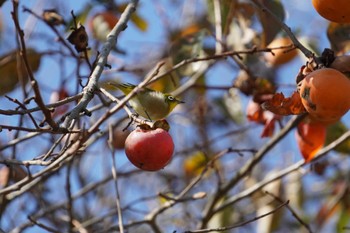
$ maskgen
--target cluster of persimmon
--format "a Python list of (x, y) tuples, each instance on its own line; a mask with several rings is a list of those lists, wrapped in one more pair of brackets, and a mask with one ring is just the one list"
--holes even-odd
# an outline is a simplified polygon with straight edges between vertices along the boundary
[[(320, 148), (322, 148), (326, 138), (327, 127), (339, 121), (350, 109), (350, 80), (344, 73), (349, 71), (348, 65), (350, 61), (350, 56), (343, 55), (335, 58), (330, 64), (322, 64), (315, 68), (309, 63), (301, 68), (297, 77), (297, 91), (293, 93), (291, 97), (285, 98), (282, 93), (276, 93), (268, 100), (262, 104), (262, 108), (269, 111), (277, 115), (286, 115), (307, 113), (306, 119), (298, 125), (295, 135), (298, 146), (306, 162), (312, 160)], [(324, 18), (335, 23), (350, 23), (350, 1), (346, 0), (311, 0), (316, 11)], [(293, 59), (297, 54), (296, 50), (287, 51), (282, 48), (293, 42), (287, 38), (278, 38), (267, 46), (271, 49), (280, 47), (280, 49), (273, 50), (273, 52), (265, 54), (265, 61), (271, 66), (276, 67), (286, 63)], [(267, 115), (262, 109), (258, 109), (254, 114), (248, 114), (248, 119), (265, 124), (265, 129), (268, 122), (264, 116)], [(248, 109), (248, 113), (253, 111), (252, 105)]]
[[(327, 127), (339, 121), (348, 111), (350, 107), (350, 80), (344, 73), (349, 71), (348, 65), (350, 61), (350, 56), (345, 55), (331, 58), (330, 64), (323, 64), (317, 65), (313, 59), (308, 62), (306, 66), (302, 66), (297, 77), (297, 90), (291, 96), (286, 99), (282, 93), (270, 93), (270, 97), (260, 106), (260, 102), (256, 100), (256, 97), (248, 103), (247, 110), (247, 119), (265, 125), (261, 137), (267, 137), (272, 135), (275, 127), (275, 122), (279, 120), (282, 115), (297, 115), (307, 113), (306, 119), (298, 125), (295, 135), (300, 151), (306, 162), (310, 161), (323, 146), (326, 138)], [(274, 50), (273, 54), (269, 53), (264, 55), (265, 60), (270, 66), (277, 67), (290, 61), (297, 55), (297, 51), (288, 48), (292, 43), (291, 39), (281, 38), (277, 38), (267, 47)], [(324, 50), (328, 52), (323, 55), (329, 57), (330, 50)]]
[(310, 161), (315, 155), (320, 148), (322, 148), (326, 138), (326, 130), (328, 126), (337, 122), (347, 113), (350, 108), (350, 79), (341, 72), (333, 68), (321, 68), (313, 70), (311, 66), (303, 66), (298, 75), (298, 79), (297, 91), (290, 98), (284, 98), (283, 93), (277, 93), (269, 100), (262, 104), (264, 108), (271, 111), (276, 114), (284, 115), (301, 114), (305, 112), (308, 114), (305, 120), (298, 125), (296, 133), (296, 138), (300, 151), (306, 162)]
[[(281, 115), (301, 114), (306, 113), (307, 115), (306, 119), (298, 125), (295, 136), (301, 153), (307, 163), (313, 159), (318, 150), (322, 148), (326, 138), (326, 127), (340, 120), (343, 115), (347, 113), (350, 108), (350, 79), (341, 72), (342, 70), (331, 68), (319, 68), (315, 69), (309, 66), (303, 66), (298, 74), (297, 90), (291, 97), (285, 98), (282, 93), (273, 94), (274, 90), (264, 87), (259, 89), (264, 93), (259, 93), (259, 97), (269, 95), (271, 97), (260, 106), (261, 100), (250, 101), (247, 107), (247, 115), (248, 119), (265, 125), (262, 135), (264, 138), (273, 134), (275, 122), (281, 119)], [(151, 129), (145, 129), (141, 127), (133, 131), (126, 137), (125, 146), (125, 152), (130, 162), (140, 169), (150, 171), (155, 171), (163, 168), (170, 162), (174, 149), (174, 143), (169, 133), (165, 130), (161, 128)], [(350, 0), (312, 0), (312, 3), (317, 12), (323, 17), (333, 22), (340, 23), (350, 23)], [(266, 62), (271, 66), (276, 67), (284, 64), (292, 60), (297, 56), (298, 52), (289, 38), (284, 37), (273, 40), (267, 47), (271, 49), (271, 53), (266, 53), (264, 57)], [(96, 31), (95, 29), (100, 27), (101, 22), (107, 21), (107, 31), (109, 31), (111, 26), (115, 24), (118, 19), (114, 16), (107, 13), (95, 15), (90, 25), (95, 37), (102, 33), (102, 38), (106, 37), (106, 32)], [(257, 83), (258, 79), (249, 84), (249, 90), (256, 90)], [(350, 56), (345, 59), (348, 63)], [(254, 87), (250, 88), (252, 84)]]
[(306, 161), (310, 161), (321, 147), (322, 148), (326, 138), (326, 127), (339, 121), (341, 117), (347, 113), (350, 108), (350, 80), (341, 72), (332, 68), (322, 68), (311, 72), (305, 76), (305, 78), (298, 83), (298, 89), (303, 105), (308, 113), (307, 122), (299, 124), (296, 136), (300, 150)]
[[(305, 109), (308, 113), (307, 119), (298, 125), (296, 133), (296, 139), (300, 150), (306, 162), (312, 160), (319, 149), (322, 148), (326, 138), (326, 127), (338, 121), (343, 115), (347, 113), (350, 108), (350, 79), (343, 73), (347, 68), (350, 60), (350, 56), (341, 56), (336, 58), (329, 66), (333, 68), (324, 68), (313, 70), (308, 67), (304, 67), (301, 71), (302, 75), (302, 79), (298, 83), (298, 91), (300, 95), (301, 101)], [(311, 0), (316, 11), (324, 18), (335, 23), (350, 23), (350, 1), (346, 0)]]

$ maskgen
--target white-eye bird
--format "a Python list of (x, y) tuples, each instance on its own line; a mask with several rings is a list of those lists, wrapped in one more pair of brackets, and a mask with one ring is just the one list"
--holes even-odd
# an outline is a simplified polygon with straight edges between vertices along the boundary
[[(129, 100), (129, 103), (136, 113), (147, 119), (154, 121), (158, 120), (163, 119), (179, 104), (184, 102), (167, 93), (164, 93), (147, 88), (141, 88), (136, 94), (136, 95)], [(116, 83), (109, 83), (122, 91), (126, 95), (130, 93), (136, 86), (132, 84), (128, 83), (122, 83), (124, 84)]]

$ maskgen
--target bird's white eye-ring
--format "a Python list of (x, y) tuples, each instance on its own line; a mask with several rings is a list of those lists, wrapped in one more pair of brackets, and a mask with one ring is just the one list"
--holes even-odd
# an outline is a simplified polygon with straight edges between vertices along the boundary
[(172, 96), (168, 96), (168, 100), (173, 101), (175, 98)]

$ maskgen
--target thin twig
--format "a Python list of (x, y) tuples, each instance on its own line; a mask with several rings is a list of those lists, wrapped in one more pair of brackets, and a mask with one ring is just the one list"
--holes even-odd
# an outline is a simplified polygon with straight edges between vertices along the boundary
[[(309, 233), (312, 233), (313, 232), (308, 224), (302, 220), (302, 218), (298, 216), (298, 215), (294, 209), (288, 204), (287, 203), (286, 207), (291, 213), (297, 221), (307, 229)], [(265, 191), (265, 193), (271, 196), (280, 203), (284, 203), (284, 201), (279, 197), (275, 195), (274, 194), (267, 191)]]
[[(15, 103), (19, 105), (23, 110), (27, 110), (26, 106), (17, 99), (12, 98), (8, 96), (5, 96), (6, 98)], [(37, 130), (39, 127), (37, 123), (31, 113), (28, 113), (29, 118), (30, 118), (34, 125)]]
[(11, 13), (20, 41), (21, 49), (21, 56), (24, 62), (35, 96), (34, 99), (38, 106), (39, 106), (43, 113), (45, 118), (44, 121), (46, 121), (52, 128), (55, 131), (63, 130), (64, 129), (60, 129), (58, 125), (52, 118), (50, 110), (46, 108), (43, 100), (41, 94), (38, 84), (33, 74), (30, 64), (29, 65), (26, 49), (26, 44), (24, 38), (24, 33), (20, 26), (17, 13), (18, 13), (18, 2), (17, 0), (13, 0), (13, 10)]
[(69, 233), (73, 232), (73, 221), (74, 217), (73, 212), (73, 202), (71, 190), (71, 184), (70, 180), (71, 176), (71, 172), (73, 160), (70, 160), (67, 166), (66, 177), (66, 188), (67, 200), (68, 198), (67, 204), (68, 220), (68, 231)]
[(297, 116), (292, 118), (280, 132), (272, 137), (269, 142), (268, 142), (238, 171), (234, 177), (221, 187), (220, 187), (215, 196), (213, 195), (212, 199), (208, 201), (207, 205), (203, 212), (203, 218), (201, 227), (205, 226), (213, 215), (213, 211), (215, 206), (219, 200), (240, 181), (248, 174), (252, 171), (255, 166), (262, 160), (266, 153), (270, 150), (293, 128), (305, 117), (303, 116)]
[(119, 229), (120, 233), (124, 233), (123, 218), (120, 201), (120, 195), (118, 185), (118, 179), (115, 156), (115, 150), (113, 146), (113, 140), (117, 140), (113, 138), (113, 128), (111, 124), (109, 126), (109, 137), (108, 141), (109, 147), (111, 151), (112, 163), (112, 175), (113, 177), (116, 194), (116, 199), (115, 197), (117, 211), (118, 217), (118, 221)]
[(10, 131), (15, 130), (19, 131), (32, 132), (42, 133), (59, 134), (75, 133), (79, 133), (79, 131), (71, 131), (73, 130), (65, 131), (56, 131), (52, 129), (47, 127), (45, 128), (29, 128), (18, 126), (0, 125), (0, 129), (3, 130), (5, 129)]
[[(41, 107), (35, 107), (30, 109), (16, 110), (4, 110), (0, 109), (0, 114), (3, 115), (22, 115), (38, 111), (42, 110), (39, 108)], [(77, 100), (81, 98), (82, 97), (82, 93), (80, 93), (74, 96), (68, 97), (64, 99), (51, 104), (46, 104), (45, 107), (49, 109), (52, 108), (58, 107), (63, 105)]]
[(156, 219), (156, 217), (168, 209), (181, 202), (184, 200), (191, 200), (183, 197), (189, 192), (189, 191), (193, 189), (194, 186), (198, 184), (207, 173), (216, 161), (224, 155), (231, 152), (232, 148), (228, 148), (228, 149), (223, 150), (216, 154), (206, 165), (199, 175), (194, 178), (181, 192), (170, 200), (169, 200), (161, 206), (160, 207), (153, 210), (145, 217), (149, 222), (154, 223)]
[[(127, 113), (130, 119), (132, 119), (132, 121), (137, 122), (140, 124), (147, 124), (151, 126), (152, 128), (152, 123), (139, 118), (134, 114), (132, 112), (125, 104), (123, 107), (124, 109)], [(120, 103), (121, 101), (117, 98), (115, 97), (111, 94), (105, 89), (101, 87), (100, 86), (100, 91), (107, 97), (112, 101), (116, 103)]]
[(95, 93), (98, 89), (98, 82), (103, 71), (107, 63), (107, 58), (109, 54), (112, 49), (116, 45), (119, 34), (127, 27), (127, 23), (129, 20), (132, 14), (136, 9), (137, 3), (138, 5), (138, 0), (132, 0), (127, 6), (125, 10), (122, 14), (118, 22), (111, 31), (108, 36), (107, 40), (102, 49), (99, 57), (97, 60), (96, 65), (90, 77), (87, 85), (84, 89), (82, 98), (76, 106), (70, 113), (66, 118), (63, 124), (63, 128), (69, 128), (73, 120), (78, 118), (81, 112), (85, 111), (88, 104), (92, 99)]
[(150, 80), (151, 80), (158, 74), (159, 70), (164, 63), (165, 62), (161, 62), (157, 64), (157, 65), (149, 75), (140, 83), (127, 95), (117, 103), (117, 105), (110, 109), (102, 116), (96, 121), (94, 125), (91, 126), (87, 134), (91, 134), (98, 130), (99, 126), (107, 119), (112, 115), (121, 109), (132, 97), (138, 93), (141, 89), (150, 84)]
[(269, 9), (262, 4), (261, 1), (257, 0), (251, 0), (254, 4), (258, 6), (264, 13), (269, 14), (272, 18), (285, 32), (290, 38), (293, 42), (294, 45), (299, 48), (302, 53), (308, 58), (312, 58), (314, 56), (313, 52), (312, 52), (299, 42), (299, 41), (293, 33), (288, 25), (287, 25), (283, 22)]
[(215, 54), (219, 54), (222, 53), (223, 49), (222, 42), (223, 38), (222, 31), (222, 20), (221, 9), (221, 5), (220, 0), (213, 0), (214, 9), (215, 25), (215, 37), (216, 41)]
[(29, 221), (41, 228), (49, 232), (55, 233), (59, 233), (61, 232), (57, 230), (43, 224), (38, 222), (35, 220), (30, 216), (28, 216)]
[(256, 221), (260, 219), (275, 213), (283, 207), (287, 205), (288, 205), (289, 201), (286, 201), (278, 206), (274, 209), (273, 210), (266, 213), (258, 216), (246, 221), (230, 226), (215, 228), (195, 230), (186, 231), (183, 233), (204, 233), (221, 231), (225, 231), (236, 228), (241, 227), (248, 224)]
[[(237, 194), (232, 196), (226, 200), (219, 206), (218, 206), (212, 210), (212, 214), (218, 213), (229, 206), (231, 206), (237, 202), (251, 195), (265, 186), (293, 172), (297, 171), (307, 164), (304, 160), (300, 160), (294, 164), (266, 178), (247, 189)], [(327, 154), (327, 153), (346, 140), (350, 137), (350, 130), (336, 140), (319, 151), (311, 162), (313, 162), (321, 158)]]
[(27, 12), (31, 14), (38, 19), (43, 22), (49, 27), (51, 28), (58, 38), (58, 39), (69, 51), (72, 57), (77, 57), (72, 47), (68, 44), (67, 40), (64, 39), (58, 31), (55, 26), (51, 24), (45, 20), (39, 15), (30, 9), (24, 6), (23, 9), (24, 12)]

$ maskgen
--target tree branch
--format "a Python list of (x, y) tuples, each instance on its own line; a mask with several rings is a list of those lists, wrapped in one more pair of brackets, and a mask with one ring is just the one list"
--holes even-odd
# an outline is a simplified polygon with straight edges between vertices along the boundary
[(269, 14), (276, 23), (280, 25), (280, 26), (290, 38), (293, 42), (294, 45), (299, 48), (302, 53), (308, 58), (311, 58), (315, 55), (303, 45), (302, 45), (293, 33), (288, 25), (287, 25), (283, 22), (272, 12), (266, 7), (258, 0), (251, 0), (254, 4), (258, 6), (264, 13)]
[(107, 40), (103, 47), (96, 63), (96, 66), (93, 71), (90, 77), (87, 85), (84, 89), (82, 98), (74, 109), (70, 113), (66, 118), (63, 124), (63, 128), (69, 128), (73, 120), (78, 118), (81, 112), (85, 111), (89, 102), (91, 101), (95, 93), (98, 89), (98, 82), (101, 75), (107, 63), (107, 58), (110, 52), (117, 42), (117, 38), (122, 31), (126, 29), (127, 25), (132, 13), (136, 10), (136, 7), (139, 1), (137, 0), (132, 0), (127, 7), (121, 16), (118, 22), (108, 35)]
[(214, 213), (213, 210), (215, 206), (224, 195), (230, 190), (249, 173), (250, 173), (255, 166), (264, 157), (267, 152), (271, 149), (293, 128), (305, 117), (303, 116), (296, 116), (290, 120), (284, 128), (277, 134), (276, 134), (247, 162), (243, 166), (231, 180), (218, 189), (216, 195), (213, 196), (211, 200), (209, 200), (203, 212), (202, 228), (206, 225)]

